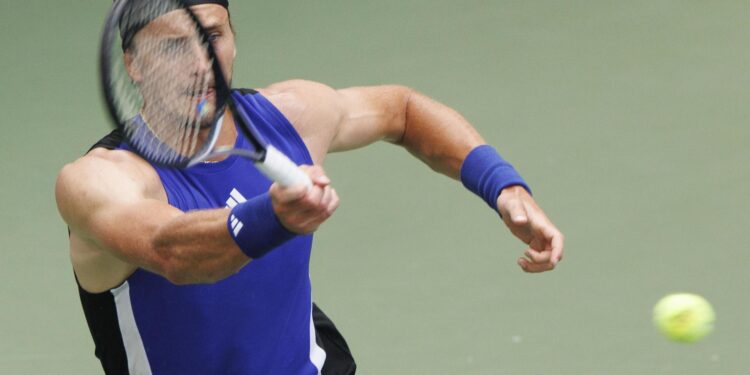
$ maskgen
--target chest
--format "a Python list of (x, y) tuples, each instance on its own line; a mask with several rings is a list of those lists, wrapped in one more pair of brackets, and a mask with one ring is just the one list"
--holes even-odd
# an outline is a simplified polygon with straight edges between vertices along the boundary
[(183, 170), (170, 169), (157, 171), (166, 192), (170, 204), (184, 211), (229, 207), (230, 208), (251, 198), (266, 192), (272, 183), (256, 169), (251, 161), (235, 156), (218, 163), (210, 163)]

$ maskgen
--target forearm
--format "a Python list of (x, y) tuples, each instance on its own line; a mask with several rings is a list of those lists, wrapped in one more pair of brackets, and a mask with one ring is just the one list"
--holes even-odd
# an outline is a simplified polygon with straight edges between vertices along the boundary
[(218, 281), (234, 274), (247, 264), (250, 260), (237, 246), (229, 234), (227, 228), (227, 218), (230, 210), (224, 209), (193, 211), (177, 216), (160, 227), (153, 236), (151, 243), (160, 260), (161, 266), (161, 273), (172, 282), (178, 284), (209, 283)]
[(483, 139), (467, 120), (456, 111), (421, 94), (412, 91), (406, 103), (402, 137), (397, 142), (434, 170), (455, 179), (459, 178), (461, 165), (467, 154), (476, 147), (485, 143)]

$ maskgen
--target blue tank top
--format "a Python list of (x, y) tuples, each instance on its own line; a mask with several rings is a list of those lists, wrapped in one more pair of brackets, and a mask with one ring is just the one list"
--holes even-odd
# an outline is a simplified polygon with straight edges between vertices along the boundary
[[(294, 375), (319, 374), (326, 354), (316, 345), (311, 315), (311, 287), (309, 272), (312, 235), (295, 237), (263, 257), (250, 263), (233, 276), (210, 285), (175, 286), (161, 276), (139, 268), (123, 285), (113, 291), (121, 331), (131, 374), (223, 374)], [(241, 157), (232, 156), (215, 163), (207, 163), (183, 170), (154, 167), (162, 182), (170, 204), (184, 211), (230, 207), (267, 191), (271, 182), (256, 169), (251, 161)], [(237, 105), (245, 108), (258, 131), (266, 140), (299, 164), (313, 164), (304, 142), (289, 122), (268, 100), (258, 93), (236, 91), (232, 94)], [(239, 131), (235, 147), (251, 147), (245, 137)]]

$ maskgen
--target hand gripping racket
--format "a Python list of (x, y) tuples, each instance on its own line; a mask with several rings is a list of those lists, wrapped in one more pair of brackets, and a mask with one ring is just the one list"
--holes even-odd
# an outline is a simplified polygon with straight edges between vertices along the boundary
[[(311, 185), (309, 177), (291, 160), (261, 137), (244, 109), (233, 102), (232, 93), (215, 52), (210, 37), (188, 5), (182, 0), (115, 0), (106, 20), (100, 47), (100, 78), (108, 110), (116, 126), (121, 129), (129, 145), (144, 158), (158, 165), (176, 168), (186, 168), (219, 156), (237, 155), (251, 159), (262, 174), (284, 186)], [(216, 147), (217, 142), (225, 116), (230, 114), (253, 148)]]

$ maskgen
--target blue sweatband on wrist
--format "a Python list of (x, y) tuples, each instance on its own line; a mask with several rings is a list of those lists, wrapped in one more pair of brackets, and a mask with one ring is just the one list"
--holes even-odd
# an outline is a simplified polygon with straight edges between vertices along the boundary
[(235, 206), (230, 213), (227, 223), (229, 232), (237, 245), (250, 259), (258, 259), (285, 242), (295, 237), (295, 233), (289, 231), (282, 225), (275, 213), (269, 194), (265, 193)]
[(502, 190), (507, 187), (516, 185), (521, 186), (531, 194), (531, 190), (520, 175), (511, 164), (504, 160), (492, 146), (486, 145), (482, 145), (473, 149), (466, 157), (461, 167), (460, 174), (461, 181), (466, 188), (485, 200), (493, 210), (497, 210), (497, 200)]

